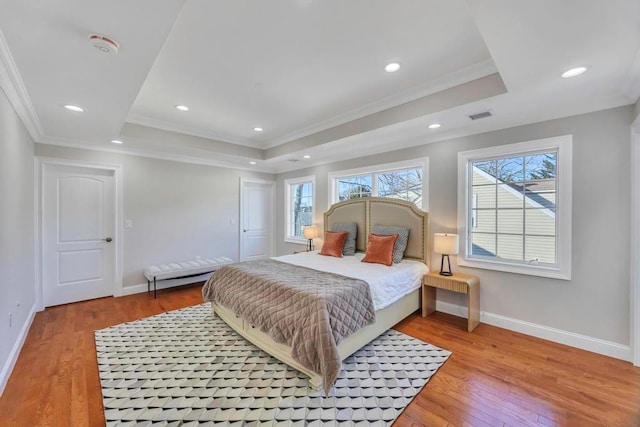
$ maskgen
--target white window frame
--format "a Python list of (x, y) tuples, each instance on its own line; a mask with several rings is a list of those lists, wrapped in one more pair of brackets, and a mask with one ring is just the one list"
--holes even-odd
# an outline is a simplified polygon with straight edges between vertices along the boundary
[[(460, 237), (460, 252), (458, 259), (458, 266), (493, 270), (565, 280), (571, 280), (572, 210), (572, 134), (548, 138), (467, 151), (458, 153), (458, 229)], [(471, 236), (467, 231), (467, 223), (471, 214), (468, 204), (471, 178), (469, 174), (469, 163), (489, 158), (519, 156), (544, 151), (557, 151), (557, 182), (556, 211), (557, 229), (556, 234), (557, 266), (549, 266), (496, 259), (486, 259), (470, 258)]]
[(297, 237), (289, 236), (288, 234), (291, 217), (291, 186), (298, 184), (311, 182), (312, 186), (312, 202), (313, 216), (314, 220), (313, 224), (315, 224), (316, 208), (317, 210), (316, 199), (316, 188), (315, 175), (309, 176), (299, 177), (287, 179), (284, 181), (285, 191), (285, 208), (284, 237), (284, 241), (290, 243), (308, 245), (308, 240), (301, 237)]
[[(341, 178), (359, 175), (376, 174), (391, 171), (411, 169), (422, 169), (422, 175), (423, 179), (422, 186), (422, 205), (421, 209), (428, 212), (429, 198), (428, 184), (429, 160), (427, 157), (404, 161), (381, 164), (346, 170), (332, 172), (328, 174), (328, 207), (337, 202), (339, 197), (337, 189), (338, 181)], [(372, 187), (372, 196), (377, 198), (378, 185), (377, 180), (373, 178)]]

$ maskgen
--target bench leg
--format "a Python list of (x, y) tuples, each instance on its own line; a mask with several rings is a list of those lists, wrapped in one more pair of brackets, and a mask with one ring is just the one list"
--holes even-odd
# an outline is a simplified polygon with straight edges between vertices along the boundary
[(148, 295), (150, 292), (150, 281), (148, 278), (147, 281), (148, 287), (147, 291)]
[(154, 275), (154, 299), (157, 298), (157, 289), (156, 278)]

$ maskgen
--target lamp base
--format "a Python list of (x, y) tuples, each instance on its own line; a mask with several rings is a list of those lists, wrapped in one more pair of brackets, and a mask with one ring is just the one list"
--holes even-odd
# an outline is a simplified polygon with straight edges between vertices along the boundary
[[(443, 254), (441, 260), (440, 275), (445, 276), (452, 276), (453, 274), (451, 270), (450, 260), (448, 254)], [(447, 261), (447, 265), (448, 269), (446, 271), (444, 268), (444, 260), (446, 256)]]

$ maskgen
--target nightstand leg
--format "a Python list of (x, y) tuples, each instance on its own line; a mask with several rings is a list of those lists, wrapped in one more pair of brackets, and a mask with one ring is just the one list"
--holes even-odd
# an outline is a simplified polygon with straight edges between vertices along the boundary
[(436, 288), (425, 285), (422, 285), (422, 317), (425, 317), (430, 314), (436, 311)]
[(480, 322), (480, 307), (479, 288), (476, 286), (470, 286), (468, 290), (467, 296), (468, 316), (468, 332), (472, 332), (475, 328)]

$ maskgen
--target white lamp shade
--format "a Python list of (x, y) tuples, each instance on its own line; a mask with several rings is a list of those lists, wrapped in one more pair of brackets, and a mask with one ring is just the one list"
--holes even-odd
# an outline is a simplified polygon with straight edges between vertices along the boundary
[(458, 254), (459, 250), (459, 240), (457, 234), (439, 233), (434, 233), (434, 251), (441, 254), (452, 255)]
[(304, 238), (309, 239), (317, 238), (319, 235), (317, 226), (305, 226), (303, 230)]

